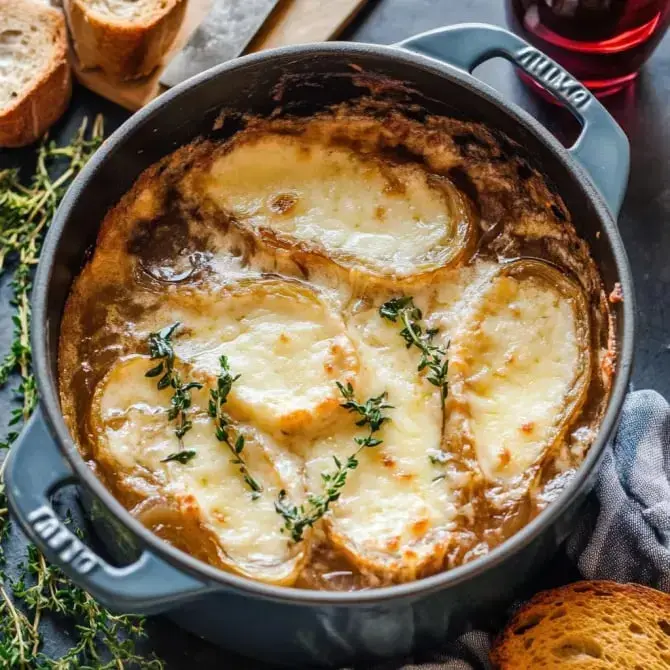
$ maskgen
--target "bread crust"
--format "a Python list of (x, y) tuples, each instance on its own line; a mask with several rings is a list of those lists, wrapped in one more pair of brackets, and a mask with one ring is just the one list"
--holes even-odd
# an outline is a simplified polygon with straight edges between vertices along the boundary
[(107, 75), (120, 80), (133, 79), (148, 75), (155, 69), (174, 40), (181, 25), (186, 10), (187, 0), (169, 0), (164, 11), (159, 15), (149, 20), (121, 20), (113, 22), (93, 12), (80, 0), (65, 0), (65, 8), (77, 56), (83, 68), (100, 68)]
[[(45, 5), (33, 5), (32, 10), (49, 16), (54, 36), (54, 51), (48, 67), (16, 101), (0, 112), (0, 147), (11, 148), (24, 146), (33, 143), (43, 135), (49, 127), (55, 123), (66, 110), (70, 100), (72, 87), (70, 67), (67, 60), (67, 35), (64, 17), (60, 11)], [(0, 11), (4, 8), (11, 12), (13, 4), (12, 0), (0, 0)], [(13, 8), (23, 12), (27, 7)]]
[[(542, 668), (580, 667), (594, 670), (615, 667), (643, 667), (648, 670), (665, 668), (670, 660), (670, 594), (637, 584), (625, 584), (604, 580), (577, 582), (558, 588), (540, 592), (519, 609), (503, 631), (495, 639), (490, 656), (491, 663), (496, 670), (510, 670), (534, 666), (533, 646), (541, 646)], [(569, 658), (562, 658), (553, 654), (551, 647), (557, 645), (577, 647), (577, 655), (583, 639), (587, 642), (586, 653)], [(654, 625), (666, 626), (659, 631), (654, 631), (659, 639), (655, 641), (653, 633), (643, 639), (644, 624), (652, 619)], [(599, 646), (603, 653), (613, 655), (612, 659), (598, 655)], [(593, 645), (589, 653), (588, 641)]]

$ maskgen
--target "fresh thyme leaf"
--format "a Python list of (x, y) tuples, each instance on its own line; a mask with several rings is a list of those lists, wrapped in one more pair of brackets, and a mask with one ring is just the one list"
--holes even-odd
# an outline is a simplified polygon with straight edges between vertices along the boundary
[(183, 437), (192, 427), (192, 422), (186, 417), (192, 403), (191, 390), (202, 388), (202, 384), (195, 382), (182, 383), (180, 373), (174, 369), (175, 356), (171, 340), (172, 336), (181, 324), (177, 322), (156, 332), (150, 333), (148, 345), (151, 360), (163, 359), (145, 373), (145, 377), (153, 378), (162, 375), (156, 384), (159, 390), (171, 387), (173, 391), (168, 412), (168, 421), (178, 421), (174, 432), (180, 444), (180, 451), (183, 451)]
[(158, 388), (162, 389), (171, 385), (174, 371), (174, 363), (175, 357), (171, 341), (172, 336), (180, 325), (180, 321), (175, 323), (149, 335), (149, 341), (148, 343), (150, 356), (151, 360), (164, 359), (154, 367), (153, 367), (145, 373), (146, 377), (152, 378), (162, 374), (161, 378), (158, 382)]
[(381, 317), (396, 322), (401, 311), (413, 305), (413, 298), (410, 296), (402, 296), (404, 297), (394, 298), (381, 305), (379, 312)]
[(423, 315), (421, 311), (415, 304), (411, 295), (390, 299), (379, 308), (379, 313), (381, 317), (395, 323), (399, 321), (403, 326), (400, 334), (406, 343), (408, 348), (415, 346), (421, 352), (421, 356), (418, 367), (418, 371), (428, 370), (426, 377), (427, 381), (440, 389), (442, 403), (446, 400), (448, 393), (448, 361), (447, 354), (449, 343), (443, 348), (432, 343), (434, 336), (438, 333), (438, 329), (427, 329), (422, 325)]
[(186, 464), (195, 457), (197, 452), (193, 449), (183, 450), (184, 451), (175, 452), (163, 459), (161, 459), (161, 462), (165, 462), (176, 461), (182, 464)]
[(275, 502), (275, 510), (285, 519), (282, 531), (290, 532), (292, 541), (296, 543), (302, 540), (306, 528), (311, 527), (328, 512), (331, 504), (339, 499), (349, 472), (357, 468), (359, 454), (363, 449), (375, 447), (381, 444), (382, 440), (372, 436), (390, 419), (382, 414), (383, 410), (394, 408), (386, 402), (387, 393), (371, 398), (362, 404), (355, 401), (353, 386), (349, 383), (345, 386), (339, 382), (335, 382), (345, 401), (340, 406), (361, 417), (356, 423), (357, 426), (368, 426), (369, 435), (353, 438), (358, 448), (343, 464), (335, 455), (333, 459), (335, 467), (334, 471), (320, 473), (324, 486), (324, 492), (320, 495), (309, 495), (306, 504), (298, 506), (291, 504), (285, 490), (280, 491), (278, 498)]
[(245, 438), (240, 434), (232, 444), (228, 431), (230, 421), (223, 408), (234, 383), (241, 375), (232, 376), (227, 357), (223, 354), (219, 360), (221, 370), (217, 380), (216, 389), (210, 389), (210, 399), (208, 409), (209, 415), (214, 421), (216, 438), (227, 445), (233, 457), (230, 462), (239, 466), (239, 471), (252, 494), (252, 499), (256, 500), (264, 489), (250, 473), (242, 452), (245, 446)]
[[(40, 640), (38, 632), (26, 614), (17, 605), (9, 594), (9, 590), (5, 584), (0, 584), (0, 637), (2, 641), (0, 645), (0, 658), (3, 667), (12, 668), (18, 668), (22, 670), (34, 667)], [(15, 585), (17, 592), (16, 598), (21, 598), (20, 591)]]
[(341, 406), (351, 412), (359, 414), (362, 418), (355, 423), (359, 426), (369, 425), (371, 434), (379, 430), (384, 422), (389, 418), (381, 415), (384, 409), (392, 409), (391, 405), (385, 403), (387, 396), (386, 392), (380, 395), (369, 399), (363, 404), (357, 403), (354, 398), (354, 390), (350, 382), (346, 387), (339, 382), (335, 382), (345, 401)]

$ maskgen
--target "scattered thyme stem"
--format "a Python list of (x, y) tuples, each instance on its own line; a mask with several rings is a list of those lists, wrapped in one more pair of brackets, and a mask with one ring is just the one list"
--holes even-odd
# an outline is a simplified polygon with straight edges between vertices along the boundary
[(336, 381), (337, 386), (345, 401), (341, 406), (350, 412), (358, 414), (361, 418), (355, 424), (361, 427), (366, 426), (370, 429), (367, 436), (353, 438), (358, 447), (343, 463), (334, 455), (335, 472), (323, 472), (321, 476), (325, 489), (322, 495), (309, 495), (306, 504), (298, 506), (290, 504), (286, 491), (281, 490), (275, 504), (275, 509), (284, 519), (283, 531), (289, 532), (294, 543), (302, 540), (306, 528), (311, 527), (328, 512), (332, 503), (338, 500), (346, 483), (348, 474), (358, 467), (358, 456), (363, 449), (375, 447), (381, 444), (382, 440), (373, 436), (389, 418), (382, 414), (383, 410), (392, 409), (392, 406), (386, 403), (387, 393), (371, 398), (362, 404), (355, 401), (353, 386), (349, 383), (345, 386)]
[(251, 493), (254, 500), (259, 498), (263, 488), (250, 472), (243, 454), (245, 446), (245, 438), (240, 433), (233, 444), (228, 431), (230, 421), (223, 409), (234, 382), (238, 380), (240, 375), (232, 376), (227, 357), (223, 354), (219, 359), (220, 369), (216, 389), (210, 389), (210, 398), (208, 408), (209, 415), (214, 421), (216, 438), (227, 446), (232, 456), (231, 462), (239, 467), (239, 471)]

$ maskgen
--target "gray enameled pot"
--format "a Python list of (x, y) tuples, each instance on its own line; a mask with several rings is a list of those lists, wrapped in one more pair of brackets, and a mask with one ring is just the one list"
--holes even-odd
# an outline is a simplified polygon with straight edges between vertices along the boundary
[[(595, 477), (604, 446), (615, 429), (628, 382), (633, 348), (633, 289), (628, 264), (615, 221), (622, 200), (628, 173), (629, 152), (626, 137), (598, 101), (556, 64), (517, 37), (499, 28), (471, 23), (432, 31), (391, 47), (341, 42), (284, 48), (246, 57), (209, 70), (166, 93), (127, 121), (104, 144), (81, 173), (62, 202), (46, 239), (34, 286), (33, 350), (35, 370), (41, 397), (40, 407), (11, 451), (5, 474), (11, 511), (31, 540), (75, 581), (111, 609), (150, 613), (165, 612), (186, 629), (239, 653), (289, 666), (341, 665), (365, 659), (403, 655), (420, 648), (437, 646), (469, 619), (511, 600), (521, 584), (553, 553), (566, 536)], [(417, 582), (355, 593), (315, 592), (262, 585), (219, 571), (167, 545), (141, 526), (109, 493), (81, 459), (61, 415), (57, 391), (57, 350), (60, 320), (70, 285), (86, 260), (104, 215), (148, 165), (199, 135), (225, 137), (236, 129), (227, 125), (213, 132), (214, 121), (222, 108), (268, 115), (280, 103), (292, 113), (305, 115), (367, 93), (352, 82), (354, 68), (407, 84), (424, 110), (481, 122), (506, 134), (521, 146), (527, 160), (542, 171), (564, 199), (579, 234), (589, 243), (608, 290), (620, 281), (625, 300), (615, 306), (618, 364), (610, 401), (598, 436), (579, 471), (555, 502), (512, 538), (482, 559)], [(573, 148), (565, 149), (537, 121), (469, 74), (476, 65), (493, 56), (504, 56), (555, 93), (583, 124), (582, 133)], [(81, 543), (54, 514), (49, 495), (67, 483), (79, 484), (95, 526), (114, 557), (126, 559), (126, 567), (115, 567)]]

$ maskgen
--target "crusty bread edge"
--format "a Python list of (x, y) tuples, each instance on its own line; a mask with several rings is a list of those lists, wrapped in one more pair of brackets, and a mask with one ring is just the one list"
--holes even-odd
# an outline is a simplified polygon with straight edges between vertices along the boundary
[(505, 642), (508, 637), (522, 622), (533, 609), (539, 606), (549, 606), (572, 595), (580, 593), (580, 589), (589, 589), (604, 591), (612, 594), (616, 594), (643, 599), (647, 602), (657, 604), (659, 608), (670, 611), (670, 595), (652, 588), (632, 583), (625, 584), (606, 580), (591, 580), (589, 581), (579, 581), (556, 588), (539, 592), (528, 601), (522, 605), (505, 627), (494, 639), (489, 657), (494, 670), (505, 670), (518, 665), (518, 659), (510, 658)]
[(44, 6), (45, 11), (53, 12), (57, 30), (57, 48), (52, 58), (49, 68), (13, 104), (0, 113), (0, 147), (13, 148), (31, 144), (41, 137), (51, 125), (57, 121), (65, 111), (70, 101), (72, 86), (71, 70), (67, 60), (67, 41), (65, 21), (61, 12), (55, 9)]
[(90, 12), (76, 0), (65, 0), (65, 7), (77, 57), (82, 67), (86, 69), (99, 68), (107, 75), (121, 80), (138, 78), (149, 74), (156, 68), (174, 40), (179, 30), (186, 10), (187, 0), (177, 0), (166, 12), (145, 24), (128, 22), (111, 23)]

